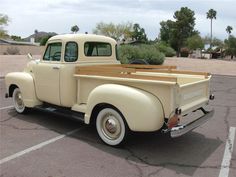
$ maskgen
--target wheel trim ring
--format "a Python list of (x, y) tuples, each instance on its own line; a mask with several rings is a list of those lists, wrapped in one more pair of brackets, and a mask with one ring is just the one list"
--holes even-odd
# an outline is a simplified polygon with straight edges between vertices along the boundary
[(25, 107), (22, 97), (22, 95), (20, 91), (18, 89), (14, 95), (13, 102), (14, 100), (14, 106), (17, 111), (17, 112), (22, 113), (24, 111)]
[[(114, 146), (118, 145), (123, 141), (126, 134), (126, 130), (125, 123), (123, 119), (121, 114), (116, 110), (112, 108), (103, 108), (98, 114), (96, 121), (96, 126), (98, 134), (104, 143), (108, 144), (109, 145)], [(110, 114), (114, 115), (119, 122), (120, 124), (120, 132), (121, 132), (118, 138), (116, 139), (110, 139), (106, 137), (102, 129), (102, 122), (105, 115), (107, 115)]]
[(24, 105), (21, 93), (19, 92), (17, 92), (16, 97), (16, 105), (19, 109), (23, 109), (24, 107)]

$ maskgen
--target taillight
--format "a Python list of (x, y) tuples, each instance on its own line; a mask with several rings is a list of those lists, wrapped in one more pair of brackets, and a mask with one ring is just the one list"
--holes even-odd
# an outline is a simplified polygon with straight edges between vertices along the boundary
[(170, 118), (169, 119), (167, 123), (168, 129), (170, 129), (178, 125), (178, 124), (180, 120), (180, 115), (176, 114)]

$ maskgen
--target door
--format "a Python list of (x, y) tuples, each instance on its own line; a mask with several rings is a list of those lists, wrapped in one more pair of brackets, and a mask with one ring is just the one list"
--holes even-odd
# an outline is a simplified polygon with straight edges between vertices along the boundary
[(61, 59), (62, 53), (61, 55), (62, 47), (62, 43), (60, 42), (54, 42), (48, 44), (44, 55), (42, 59), (39, 63), (35, 65), (34, 70), (35, 81), (36, 89), (36, 94), (38, 98), (42, 101), (57, 105), (61, 105), (60, 96), (60, 75)]
[(60, 69), (60, 96), (61, 106), (66, 107), (71, 107), (76, 103), (77, 95), (77, 81), (75, 77), (74, 78), (75, 70), (76, 65), (77, 67), (77, 62), (79, 55), (79, 51), (77, 42), (73, 41), (69, 41), (65, 43), (64, 58), (64, 62)]

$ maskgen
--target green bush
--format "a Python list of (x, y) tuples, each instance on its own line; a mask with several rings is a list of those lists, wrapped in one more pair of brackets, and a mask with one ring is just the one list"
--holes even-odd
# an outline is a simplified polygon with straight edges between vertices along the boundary
[(176, 53), (174, 49), (172, 48), (167, 44), (163, 42), (161, 42), (155, 45), (155, 46), (160, 52), (164, 53), (166, 57), (172, 57), (176, 55)]
[(143, 45), (137, 46), (127, 45), (123, 45), (118, 48), (118, 53), (120, 61), (124, 64), (129, 63), (133, 60), (136, 59), (142, 59), (146, 60), (149, 64), (152, 64), (159, 65), (163, 63), (165, 58), (165, 55), (159, 51), (157, 49), (154, 45)]
[(6, 51), (6, 52), (3, 53), (6, 55), (20, 55), (20, 51), (19, 48), (15, 47), (8, 47)]
[(139, 54), (138, 48), (130, 45), (121, 45), (123, 46), (119, 46), (118, 51), (118, 58), (120, 59), (121, 63), (125, 64), (130, 62), (132, 60), (136, 58), (138, 58)]

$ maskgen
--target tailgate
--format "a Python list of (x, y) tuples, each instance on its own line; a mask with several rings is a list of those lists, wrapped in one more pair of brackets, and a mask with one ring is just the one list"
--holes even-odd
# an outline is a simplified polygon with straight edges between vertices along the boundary
[(199, 81), (182, 85), (180, 85), (178, 91), (179, 99), (177, 99), (179, 104), (179, 108), (181, 108), (183, 114), (186, 114), (199, 108), (205, 105), (209, 100), (210, 91), (209, 87), (210, 77), (207, 77), (209, 78)]

